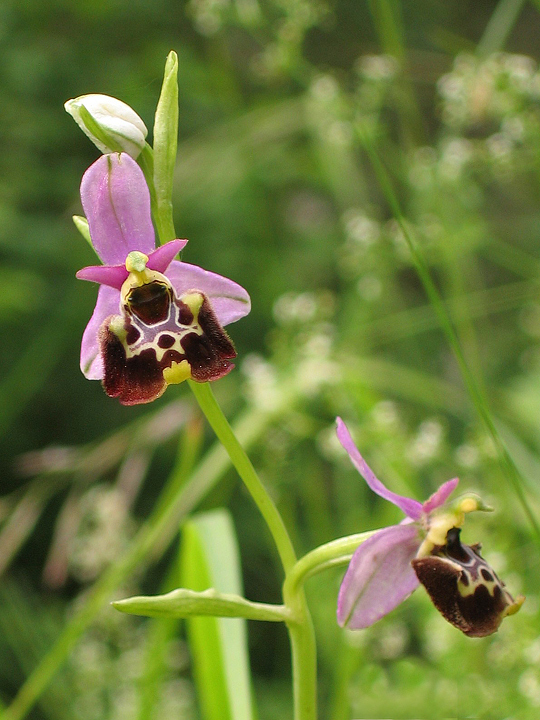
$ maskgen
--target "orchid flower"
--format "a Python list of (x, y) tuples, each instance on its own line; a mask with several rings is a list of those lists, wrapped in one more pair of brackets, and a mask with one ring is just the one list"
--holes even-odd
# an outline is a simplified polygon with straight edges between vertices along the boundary
[(149, 191), (141, 169), (129, 155), (115, 153), (101, 156), (84, 174), (81, 185), (81, 198), (93, 247), (104, 265), (85, 267), (77, 273), (77, 278), (100, 283), (96, 307), (83, 335), (81, 350), (81, 370), (88, 379), (101, 379), (108, 395), (127, 405), (150, 402), (160, 396), (170, 383), (178, 383), (188, 378), (201, 382), (220, 378), (232, 369), (231, 359), (236, 355), (233, 345), (222, 327), (248, 314), (250, 307), (249, 295), (241, 286), (226, 278), (174, 258), (188, 240), (175, 239), (156, 249), (151, 215)]
[(463, 497), (450, 507), (445, 503), (458, 484), (457, 477), (447, 481), (424, 503), (397, 494), (387, 489), (371, 470), (357, 449), (344, 422), (337, 417), (337, 436), (352, 462), (372, 491), (402, 509), (406, 517), (401, 523), (377, 531), (359, 546), (352, 557), (339, 592), (337, 613), (338, 623), (351, 629), (361, 629), (372, 625), (406, 599), (420, 584), (424, 585), (436, 607), (448, 621), (469, 636), (481, 637), (495, 632), (505, 616), (517, 612), (525, 600), (522, 596), (514, 600), (493, 570), (479, 554), (480, 545), (467, 546), (461, 543), (459, 533), (466, 513), (476, 510), (489, 510), (478, 497), (471, 495)]

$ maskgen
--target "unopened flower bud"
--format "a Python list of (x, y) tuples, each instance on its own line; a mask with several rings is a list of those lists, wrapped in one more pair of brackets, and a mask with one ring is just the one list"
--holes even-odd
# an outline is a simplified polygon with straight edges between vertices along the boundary
[(67, 101), (64, 107), (85, 133), (103, 153), (120, 152), (125, 152), (135, 159), (145, 146), (145, 139), (148, 132), (146, 127), (141, 119), (130, 106), (115, 98), (100, 94), (88, 94)]

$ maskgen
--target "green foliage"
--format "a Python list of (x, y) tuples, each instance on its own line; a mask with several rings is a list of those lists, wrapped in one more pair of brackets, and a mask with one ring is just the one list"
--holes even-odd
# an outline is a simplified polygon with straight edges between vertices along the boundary
[[(398, 521), (395, 510), (368, 493), (334, 439), (334, 416), (343, 415), (371, 466), (397, 492), (422, 498), (451, 476), (460, 475), (462, 489), (478, 490), (497, 513), (467, 521), (465, 542), (482, 541), (486, 557), (514, 592), (528, 596), (523, 609), (492, 637), (473, 642), (443, 622), (419, 589), (406, 603), (366, 632), (343, 633), (333, 620), (341, 569), (308, 580), (307, 591), (318, 636), (322, 718), (499, 717), (533, 720), (540, 704), (538, 543), (487, 428), (480, 421), (434, 307), (420, 281), (403, 232), (410, 232), (441, 297), (488, 413), (519, 471), (520, 491), (531, 515), (540, 517), (540, 306), (538, 297), (540, 206), (540, 77), (537, 45), (539, 8), (515, 2), (437, 3), (253, 0), (88, 3), (5, 0), (0, 11), (2, 122), (0, 169), (0, 323), (0, 416), (2, 479), (0, 514), (0, 570), (7, 575), (0, 599), (0, 701), (7, 706), (41, 659), (51, 678), (37, 681), (35, 718), (119, 720), (123, 718), (197, 717), (191, 660), (178, 623), (130, 619), (109, 608), (108, 601), (131, 595), (158, 595), (178, 585), (168, 551), (180, 519), (197, 508), (228, 507), (236, 522), (247, 598), (262, 603), (279, 603), (280, 574), (259, 518), (220, 451), (210, 444), (187, 398), (187, 388), (171, 388), (152, 408), (128, 409), (117, 405), (78, 372), (78, 343), (95, 301), (95, 288), (73, 280), (75, 270), (96, 260), (72, 224), (81, 174), (98, 154), (63, 110), (64, 100), (90, 91), (114, 95), (131, 105), (151, 128), (167, 53), (178, 52), (179, 139), (174, 191), (176, 232), (190, 241), (182, 257), (241, 282), (252, 294), (253, 312), (230, 330), (239, 352), (238, 371), (219, 383), (217, 392), (282, 514), (299, 555), (336, 537)], [(248, 635), (260, 718), (284, 718), (290, 710), (289, 649), (280, 623), (250, 623)], [(391, 183), (402, 219), (365, 152), (372, 146)], [(174, 439), (181, 434), (181, 453), (175, 458)]]
[[(251, 684), (245, 620), (240, 618), (208, 617), (199, 616), (186, 619), (202, 716), (208, 720), (252, 720)], [(229, 515), (225, 510), (216, 510), (209, 513), (196, 516), (184, 526), (182, 537), (182, 549), (180, 578), (182, 585), (198, 590), (214, 588), (219, 592), (242, 595), (241, 570), (233, 523)]]

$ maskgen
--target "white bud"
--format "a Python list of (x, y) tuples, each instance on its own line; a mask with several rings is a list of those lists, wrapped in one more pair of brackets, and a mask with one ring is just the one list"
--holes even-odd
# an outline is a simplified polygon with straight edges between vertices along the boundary
[(103, 153), (123, 151), (135, 159), (145, 146), (145, 139), (148, 132), (146, 127), (141, 119), (130, 106), (115, 98), (100, 94), (88, 94), (67, 101), (64, 106), (66, 110), (74, 119), (84, 132)]

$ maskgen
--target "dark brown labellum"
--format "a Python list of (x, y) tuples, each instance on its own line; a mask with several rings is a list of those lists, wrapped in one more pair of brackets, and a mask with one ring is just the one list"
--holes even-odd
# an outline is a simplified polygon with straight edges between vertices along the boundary
[(459, 528), (453, 528), (447, 533), (446, 544), (441, 547), (435, 547), (432, 556), (414, 559), (412, 565), (420, 582), (426, 589), (435, 606), (448, 621), (467, 635), (473, 637), (484, 637), (496, 631), (505, 616), (517, 611), (524, 599), (514, 600), (494, 571), (481, 556), (479, 545), (468, 546), (461, 543)]
[(195, 289), (177, 298), (172, 287), (161, 281), (153, 281), (131, 289), (124, 303), (122, 315), (109, 317), (102, 325), (99, 336), (104, 367), (103, 385), (108, 395), (117, 398), (122, 404), (131, 405), (150, 402), (160, 396), (169, 384), (181, 382), (189, 378), (201, 382), (216, 380), (226, 374), (234, 367), (231, 361), (236, 355), (233, 344), (219, 322), (207, 297)]

